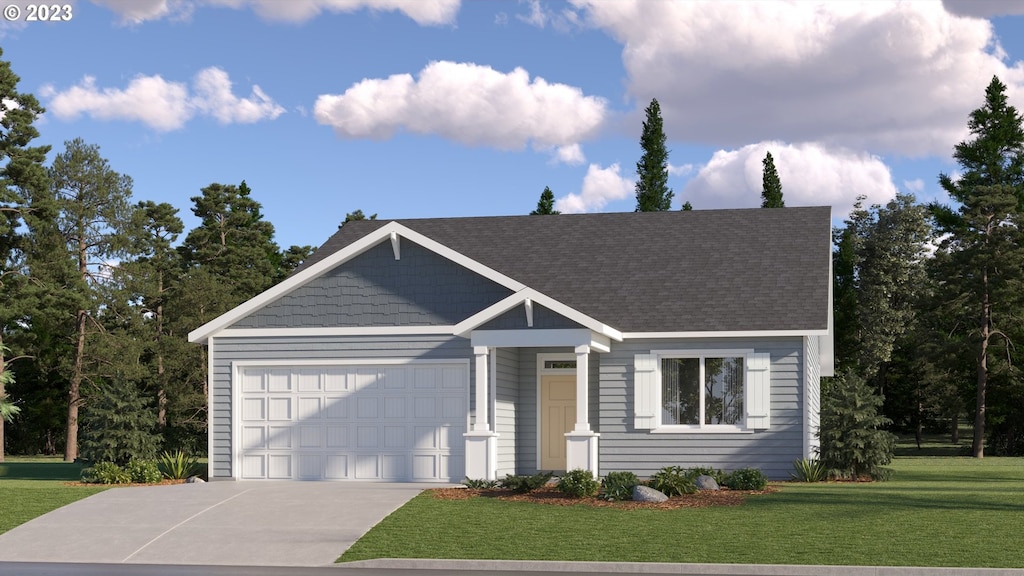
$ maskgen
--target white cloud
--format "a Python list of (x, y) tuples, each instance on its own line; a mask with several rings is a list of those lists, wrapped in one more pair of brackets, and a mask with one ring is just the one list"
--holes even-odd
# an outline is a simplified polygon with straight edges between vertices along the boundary
[(634, 183), (621, 176), (619, 163), (615, 163), (606, 168), (602, 168), (596, 164), (590, 164), (583, 181), (581, 192), (577, 194), (571, 193), (557, 200), (555, 208), (564, 213), (579, 213), (599, 211), (609, 202), (629, 197), (634, 192)]
[(223, 124), (238, 123), (252, 123), (266, 119), (275, 119), (286, 110), (270, 98), (257, 86), (253, 87), (251, 95), (244, 99), (234, 96), (231, 91), (232, 84), (226, 72), (218, 68), (212, 67), (203, 70), (197, 74), (194, 80), (194, 89), (195, 95), (192, 99), (192, 105), (202, 113), (212, 116)]
[(583, 164), (586, 160), (585, 156), (580, 145), (574, 143), (574, 144), (558, 147), (555, 152), (554, 160), (563, 163), (571, 165), (578, 165)]
[(834, 216), (841, 216), (848, 213), (858, 195), (866, 195), (865, 205), (883, 204), (895, 197), (897, 190), (888, 167), (876, 156), (839, 149), (832, 149), (817, 143), (787, 144), (771, 141), (745, 146), (736, 150), (719, 150), (677, 196), (677, 200), (688, 201), (697, 209), (753, 207), (760, 206), (761, 200), (763, 167), (762, 162), (767, 151), (771, 152), (782, 186), (786, 206), (830, 205), (834, 207)]
[(434, 134), (469, 145), (484, 145), (502, 149), (519, 149), (530, 143), (537, 149), (572, 146), (593, 134), (604, 123), (607, 113), (604, 99), (584, 95), (580, 89), (563, 84), (552, 84), (538, 77), (531, 80), (528, 73), (520, 67), (506, 74), (477, 64), (441, 61), (429, 63), (415, 80), (411, 74), (398, 74), (382, 79), (366, 79), (352, 86), (340, 95), (327, 94), (319, 96), (314, 107), (314, 115), (321, 124), (332, 126), (339, 136), (353, 138), (387, 138), (400, 130), (421, 134)]
[(215, 6), (236, 9), (251, 9), (264, 20), (300, 23), (313, 19), (323, 13), (349, 13), (364, 9), (375, 11), (394, 11), (401, 12), (421, 25), (437, 25), (454, 24), (460, 5), (460, 0), (92, 0), (97, 4), (105, 6), (121, 16), (123, 22), (135, 24), (167, 17), (187, 17), (197, 8), (203, 6)]
[(906, 190), (914, 193), (918, 193), (924, 190), (924, 181), (919, 178), (912, 180), (903, 180), (903, 186)]
[(952, 15), (936, 2), (675, 2), (571, 0), (589, 24), (603, 29), (623, 45), (623, 60), (628, 76), (628, 89), (640, 110), (653, 98), (659, 98), (668, 136), (683, 135), (688, 139), (731, 147), (775, 138), (787, 141), (816, 141), (853, 149), (888, 150), (910, 155), (950, 154), (954, 144), (965, 137), (967, 114), (982, 104), (984, 89), (994, 74), (1009, 86), (1010, 99), (1024, 104), (1024, 62), (1004, 63), (990, 21)]
[(62, 120), (72, 120), (83, 114), (99, 120), (116, 120), (139, 121), (158, 131), (170, 131), (180, 129), (197, 114), (211, 116), (223, 124), (236, 123), (251, 123), (278, 117), (284, 110), (255, 85), (249, 98), (238, 98), (231, 93), (231, 82), (227, 73), (214, 66), (199, 72), (194, 78), (192, 95), (184, 83), (167, 81), (160, 76), (138, 76), (131, 80), (126, 88), (98, 88), (94, 77), (86, 76), (79, 84), (60, 92), (51, 85), (44, 86), (40, 93), (43, 98), (48, 98), (47, 110)]
[(675, 176), (686, 176), (692, 173), (695, 168), (696, 167), (692, 164), (687, 163), (682, 165), (676, 166), (668, 163), (667, 169), (669, 174)]
[(519, 14), (515, 17), (521, 21), (539, 28), (544, 28), (548, 19), (547, 13), (541, 5), (540, 0), (530, 0), (528, 3), (530, 7), (530, 12), (526, 15)]

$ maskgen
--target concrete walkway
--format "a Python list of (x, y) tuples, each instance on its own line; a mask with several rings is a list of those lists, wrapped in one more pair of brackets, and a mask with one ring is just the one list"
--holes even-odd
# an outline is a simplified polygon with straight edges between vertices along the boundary
[(375, 524), (423, 490), (438, 485), (375, 483), (287, 482), (214, 482), (165, 486), (113, 488), (54, 511), (0, 535), (0, 561), (23, 562), (124, 563), (147, 564), (185, 564), (233, 566), (327, 566)]

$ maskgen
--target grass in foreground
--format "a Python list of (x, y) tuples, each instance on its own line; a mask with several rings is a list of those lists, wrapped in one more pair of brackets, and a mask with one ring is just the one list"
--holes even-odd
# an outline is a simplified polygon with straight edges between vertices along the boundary
[(437, 500), (425, 492), (392, 514), (351, 547), (338, 561), (352, 561), (376, 558), (517, 559), (541, 560), (916, 566), (1024, 567), (1024, 521), (1024, 458), (902, 458), (894, 462), (895, 479), (882, 483), (782, 484), (778, 493), (749, 497), (744, 506), (670, 510), (625, 510), (504, 502), (493, 499)]
[(8, 457), (6, 462), (0, 463), (0, 534), (48, 512), (106, 489), (105, 487), (66, 486), (66, 482), (80, 479), (81, 465), (73, 463), (66, 463), (58, 459)]

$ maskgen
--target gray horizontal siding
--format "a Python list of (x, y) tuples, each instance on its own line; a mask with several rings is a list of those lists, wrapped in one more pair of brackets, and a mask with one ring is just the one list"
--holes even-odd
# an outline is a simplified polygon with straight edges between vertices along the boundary
[[(792, 461), (801, 457), (803, 442), (803, 340), (798, 337), (787, 338), (721, 339), (698, 341), (633, 340), (613, 344), (612, 351), (601, 355), (599, 423), (600, 427), (599, 456), (601, 474), (619, 470), (632, 471), (642, 477), (649, 476), (664, 466), (676, 465), (685, 467), (710, 466), (727, 470), (749, 467), (759, 468), (771, 478), (788, 478)], [(633, 363), (635, 354), (677, 349), (682, 350), (721, 349), (750, 349), (771, 354), (771, 429), (749, 433), (701, 433), (667, 434), (633, 429)]]
[(518, 348), (499, 348), (495, 350), (496, 356), (496, 390), (494, 422), (496, 431), (499, 435), (497, 442), (497, 477), (502, 478), (508, 474), (516, 474), (516, 456), (519, 440), (517, 426), (517, 419), (519, 411), (520, 385)]
[[(384, 358), (472, 360), (473, 356), (468, 339), (449, 336), (375, 337), (277, 337), (213, 338), (213, 374), (211, 386), (210, 428), (212, 451), (210, 455), (210, 476), (217, 478), (230, 478), (232, 473), (232, 403), (231, 374), (232, 362), (270, 360), (329, 360), (347, 359), (371, 361)], [(473, 389), (474, 373), (470, 365), (470, 389)]]
[(395, 260), (390, 241), (385, 241), (286, 294), (235, 323), (234, 328), (273, 328), (453, 325), (511, 294), (510, 290), (406, 239), (401, 239), (401, 260)]

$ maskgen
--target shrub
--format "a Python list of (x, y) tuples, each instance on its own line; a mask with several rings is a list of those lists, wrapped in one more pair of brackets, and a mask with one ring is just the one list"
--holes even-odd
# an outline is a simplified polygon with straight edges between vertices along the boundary
[(827, 470), (820, 460), (814, 460), (802, 459), (793, 461), (794, 472), (791, 473), (791, 477), (795, 480), (801, 482), (819, 482), (824, 481), (827, 477)]
[(187, 455), (184, 451), (179, 450), (174, 452), (163, 452), (160, 456), (158, 462), (159, 471), (165, 478), (172, 479), (186, 479), (197, 474), (198, 468), (198, 463), (195, 457)]
[(719, 485), (723, 485), (728, 475), (721, 470), (710, 467), (696, 467), (687, 470), (687, 475), (692, 481), (696, 482), (696, 480), (699, 476), (704, 475), (712, 477)]
[(156, 414), (152, 399), (142, 395), (134, 383), (119, 379), (98, 385), (98, 392), (83, 409), (79, 457), (88, 462), (113, 462), (123, 466), (134, 458), (155, 458), (161, 438), (156, 431)]
[(633, 488), (639, 484), (639, 480), (633, 472), (623, 471), (617, 471), (615, 472), (609, 472), (602, 481), (603, 493), (602, 497), (606, 500), (613, 501), (632, 499)]
[(763, 490), (767, 484), (767, 478), (759, 469), (753, 468), (745, 468), (734, 471), (726, 476), (723, 484), (727, 487), (734, 490)]
[(141, 483), (145, 484), (158, 483), (164, 478), (156, 462), (149, 460), (131, 459), (125, 467), (125, 471), (129, 476), (132, 483)]
[(553, 472), (538, 472), (537, 474), (531, 475), (516, 475), (508, 474), (501, 482), (501, 486), (516, 493), (527, 493), (538, 489), (545, 485), (553, 476)]
[(669, 496), (675, 496), (695, 493), (697, 490), (693, 480), (688, 475), (686, 470), (678, 466), (668, 466), (661, 469), (653, 475), (648, 482), (649, 486)]
[(881, 468), (892, 461), (895, 445), (895, 435), (880, 428), (891, 423), (889, 419), (878, 414), (878, 410), (882, 405), (883, 399), (875, 393), (865, 380), (851, 371), (846, 371), (823, 387), (820, 430), (819, 435), (821, 443), (821, 460), (830, 475), (854, 479), (865, 476), (880, 480), (886, 479), (891, 473)]
[(471, 489), (492, 489), (499, 486), (500, 482), (496, 480), (473, 479), (467, 478), (461, 483)]
[(589, 470), (579, 469), (575, 469), (567, 472), (559, 478), (557, 486), (558, 490), (564, 494), (576, 498), (580, 498), (592, 496), (596, 494), (600, 486), (599, 482)]
[(92, 466), (83, 469), (81, 478), (83, 482), (88, 483), (111, 484), (126, 484), (131, 482), (131, 478), (130, 474), (115, 463), (111, 462), (100, 462)]

